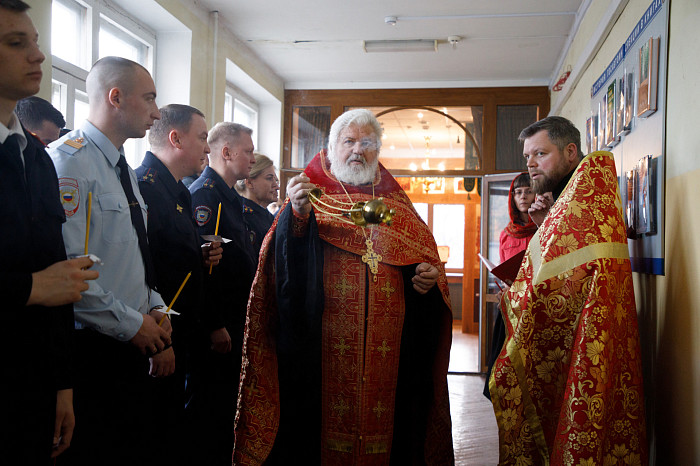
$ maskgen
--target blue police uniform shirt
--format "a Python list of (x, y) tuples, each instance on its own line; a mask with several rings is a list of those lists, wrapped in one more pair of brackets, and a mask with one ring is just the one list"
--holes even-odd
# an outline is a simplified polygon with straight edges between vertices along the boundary
[[(132, 224), (128, 202), (119, 179), (119, 170), (117, 164), (124, 148), (117, 149), (105, 135), (89, 122), (85, 121), (80, 129), (72, 131), (49, 146), (48, 151), (54, 162), (59, 179), (59, 191), (67, 220), (63, 228), (63, 235), (68, 257), (84, 254), (87, 213), (88, 193), (92, 191), (92, 200), (88, 252), (97, 255), (105, 264), (98, 268), (100, 275), (98, 279), (89, 282), (89, 290), (82, 292), (82, 299), (74, 305), (76, 328), (91, 328), (121, 341), (127, 341), (134, 337), (142, 324), (144, 316), (152, 307), (166, 305), (156, 291), (148, 289), (145, 278), (145, 268), (136, 232)], [(134, 171), (129, 167), (130, 181), (146, 222), (146, 206), (139, 191)]]

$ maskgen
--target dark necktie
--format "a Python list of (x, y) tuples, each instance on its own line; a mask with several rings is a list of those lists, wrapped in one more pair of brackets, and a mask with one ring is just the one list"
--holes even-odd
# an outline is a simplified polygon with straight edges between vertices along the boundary
[(131, 182), (127, 165), (124, 155), (120, 155), (120, 158), (117, 164), (120, 170), (120, 181), (128, 201), (130, 210), (132, 224), (136, 231), (139, 245), (144, 263), (146, 275), (146, 282), (151, 289), (155, 289), (155, 273), (148, 243), (146, 230), (140, 206), (135, 196)]
[(3, 144), (3, 146), (8, 153), (8, 155), (10, 162), (18, 172), (24, 174), (24, 165), (21, 158), (21, 153), (19, 143), (19, 135), (15, 133), (8, 136)]

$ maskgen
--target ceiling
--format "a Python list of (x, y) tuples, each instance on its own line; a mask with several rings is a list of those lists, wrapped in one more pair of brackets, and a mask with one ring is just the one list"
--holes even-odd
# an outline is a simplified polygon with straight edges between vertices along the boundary
[[(287, 89), (370, 88), (516, 86), (550, 85), (559, 69), (562, 55), (568, 46), (569, 37), (575, 30), (589, 0), (433, 0), (371, 0), (342, 1), (338, 0), (267, 0), (263, 1), (199, 0), (198, 4), (212, 11), (219, 10), (219, 21), (244, 43), (283, 80)], [(438, 40), (437, 52), (400, 52), (366, 53), (363, 49), (363, 40), (411, 40), (415, 39)], [(453, 47), (448, 40), (449, 35), (462, 37)], [(395, 26), (385, 22), (387, 16), (396, 16)]]

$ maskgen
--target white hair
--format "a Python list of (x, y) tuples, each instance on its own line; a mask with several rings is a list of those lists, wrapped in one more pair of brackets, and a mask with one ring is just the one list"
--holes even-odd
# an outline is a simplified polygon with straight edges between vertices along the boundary
[(329, 153), (333, 154), (341, 132), (349, 126), (353, 125), (362, 127), (365, 126), (371, 126), (376, 136), (376, 147), (378, 154), (381, 148), (381, 144), (382, 128), (375, 116), (370, 110), (364, 109), (354, 109), (346, 112), (339, 116), (332, 124), (329, 134), (329, 141), (328, 145)]
[[(370, 126), (375, 134), (373, 144), (378, 156), (381, 147), (381, 141), (382, 129), (378, 121), (372, 112), (366, 109), (354, 109), (344, 113), (334, 121), (331, 127), (329, 135), (329, 144), (328, 157), (331, 163), (331, 172), (339, 180), (354, 185), (362, 185), (373, 181), (378, 167), (378, 157), (374, 159), (373, 163), (368, 164), (364, 157), (357, 155), (352, 155), (343, 163), (339, 161), (336, 152), (337, 143), (343, 130), (351, 126), (364, 127)], [(350, 165), (350, 162), (360, 161), (363, 165), (359, 167)]]

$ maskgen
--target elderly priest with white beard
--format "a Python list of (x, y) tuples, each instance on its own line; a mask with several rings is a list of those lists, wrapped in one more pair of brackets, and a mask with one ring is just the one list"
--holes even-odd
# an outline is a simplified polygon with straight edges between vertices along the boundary
[[(445, 273), (432, 234), (413, 208), (411, 201), (378, 159), (382, 129), (371, 111), (359, 109), (343, 113), (331, 126), (328, 149), (316, 154), (303, 173), (290, 180), (287, 200), (263, 246), (249, 304), (233, 463), (239, 464), (281, 464), (301, 457), (306, 464), (454, 464), (447, 384), (452, 317)], [(347, 213), (357, 204), (381, 198), (386, 211), (393, 209), (391, 222), (354, 222)]]

